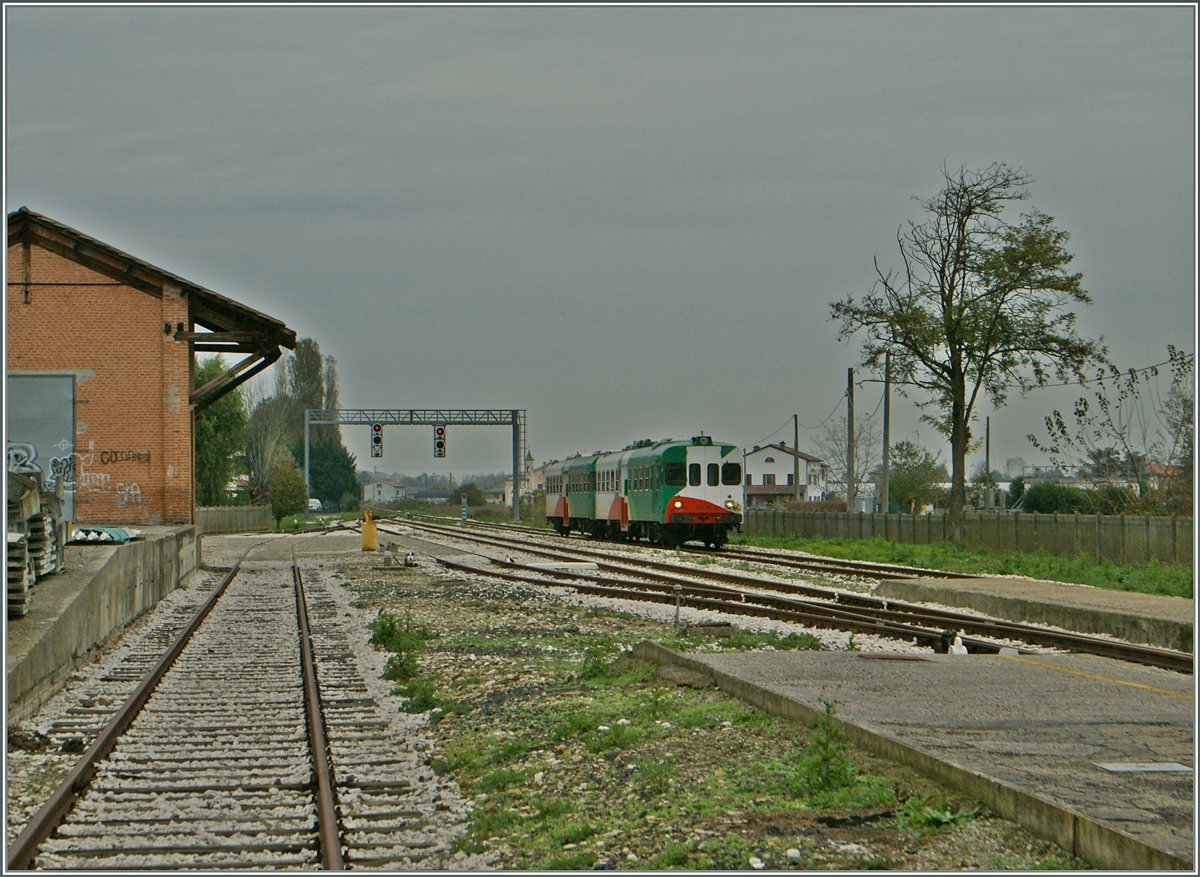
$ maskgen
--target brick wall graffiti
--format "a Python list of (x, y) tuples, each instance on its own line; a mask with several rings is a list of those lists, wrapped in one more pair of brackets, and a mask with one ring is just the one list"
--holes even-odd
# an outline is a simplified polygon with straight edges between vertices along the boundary
[(99, 453), (99, 462), (104, 465), (121, 462), (136, 462), (149, 463), (151, 458), (151, 452), (139, 452), (131, 450), (106, 450)]
[(140, 485), (135, 483), (122, 483), (117, 483), (116, 490), (116, 502), (118, 507), (124, 507), (128, 505), (142, 505), (142, 498)]
[(28, 442), (9, 442), (6, 449), (8, 469), (18, 473), (41, 473), (44, 490), (54, 490), (59, 480), (63, 481), (64, 490), (88, 494), (101, 494), (114, 495), (117, 507), (142, 506), (143, 500), (140, 483), (120, 482), (114, 483), (112, 474), (92, 470), (97, 463), (106, 464), (129, 461), (149, 462), (150, 454), (130, 451), (74, 452), (49, 459), (49, 472), (38, 458), (37, 448)]

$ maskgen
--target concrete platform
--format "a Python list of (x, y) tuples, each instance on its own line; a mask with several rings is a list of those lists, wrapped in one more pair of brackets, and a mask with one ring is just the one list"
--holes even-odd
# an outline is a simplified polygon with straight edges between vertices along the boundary
[(933, 655), (917, 660), (885, 660), (854, 652), (759, 652), (681, 656), (651, 642), (637, 645), (635, 655), (658, 663), (706, 671), (722, 689), (769, 712), (813, 724), (824, 702), (834, 702), (847, 738), (859, 746), (907, 764), (967, 794), (1101, 869), (1194, 869), (1195, 817), (1194, 772), (1111, 772), (1096, 765), (1107, 763), (1178, 763), (1194, 769), (1194, 678), (1188, 676), (1092, 656), (1006, 657), (995, 655)]
[(1194, 653), (1194, 631), (1195, 607), (1192, 599), (1111, 590), (1089, 586), (1007, 577), (970, 579), (922, 579), (911, 581), (884, 581), (874, 590), (875, 595), (912, 602), (925, 602), (967, 608), (1008, 620), (1051, 625), (1076, 632), (1109, 634), (1133, 643), (1142, 643)]
[(49, 698), (92, 651), (154, 605), (198, 566), (200, 550), (195, 527), (141, 527), (144, 538), (121, 545), (89, 544), (65, 546), (65, 571), (38, 580), (33, 590), (29, 614), (6, 621), (6, 720), (10, 725), (28, 715)]

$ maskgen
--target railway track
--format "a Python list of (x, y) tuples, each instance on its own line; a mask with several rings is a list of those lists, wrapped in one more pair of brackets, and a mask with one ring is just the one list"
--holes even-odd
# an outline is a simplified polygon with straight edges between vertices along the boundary
[[(1040, 626), (939, 609), (828, 588), (774, 580), (732, 571), (716, 570), (621, 555), (571, 544), (560, 549), (544, 541), (518, 537), (506, 530), (504, 536), (485, 536), (456, 527), (409, 521), (413, 529), (549, 558), (596, 563), (598, 575), (581, 571), (557, 572), (509, 562), (490, 569), (439, 559), (444, 565), (470, 572), (533, 583), (551, 578), (592, 595), (655, 601), (795, 622), (815, 627), (874, 634), (936, 647), (946, 631), (964, 631), (963, 641), (972, 652), (997, 653), (1001, 648), (1046, 647), (1104, 656), (1191, 674), (1194, 662), (1191, 654)], [(770, 552), (749, 551), (733, 555), (766, 564), (775, 563)], [(886, 565), (886, 575), (923, 575), (926, 571)], [(860, 576), (872, 574), (853, 561), (850, 567), (838, 570)], [(827, 572), (839, 565), (831, 562), (821, 570)]]
[[(441, 801), (423, 756), (396, 734), (390, 716), (371, 695), (360, 672), (333, 594), (319, 576), (307, 585), (293, 555), (292, 563), (238, 561), (186, 625), (166, 624), (174, 640), (107, 723), (73, 769), (8, 850), (7, 869), (125, 870), (392, 867), (444, 867), (445, 834), (437, 828), (450, 806)], [(165, 636), (160, 632), (124, 670), (128, 675)], [(73, 730), (91, 737), (86, 723)]]

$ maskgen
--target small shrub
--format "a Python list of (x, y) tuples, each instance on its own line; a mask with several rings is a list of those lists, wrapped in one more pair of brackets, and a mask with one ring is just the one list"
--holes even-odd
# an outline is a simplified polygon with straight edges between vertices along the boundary
[(651, 860), (650, 869), (658, 870), (672, 868), (680, 868), (686, 866), (689, 861), (689, 849), (681, 844), (671, 842), (663, 850)]
[(812, 791), (826, 791), (846, 787), (854, 782), (855, 770), (843, 753), (850, 747), (842, 738), (843, 730), (841, 723), (835, 719), (835, 702), (823, 701), (824, 711), (819, 715), (816, 727), (807, 732), (810, 742), (801, 753), (796, 764), (796, 775), (800, 783), (795, 793), (800, 794)]
[(410, 652), (393, 654), (388, 658), (381, 677), (390, 681), (407, 682), (419, 673), (416, 656)]
[(575, 821), (558, 828), (553, 835), (553, 839), (557, 844), (578, 843), (596, 834), (596, 827), (585, 821)]
[(488, 764), (497, 764), (518, 759), (531, 749), (535, 748), (535, 743), (525, 739), (507, 740), (497, 751), (492, 753), (488, 760)]
[(596, 855), (588, 851), (572, 851), (570, 855), (553, 858), (539, 868), (546, 870), (563, 871), (585, 870), (590, 868), (596, 860)]
[(643, 795), (656, 796), (664, 795), (670, 789), (670, 780), (674, 778), (676, 772), (668, 761), (655, 754), (639, 761), (636, 766), (637, 788)]
[(475, 784), (474, 789), (480, 792), (490, 792), (502, 790), (521, 782), (527, 777), (524, 772), (499, 769), (483, 777)]
[(610, 664), (606, 662), (603, 650), (598, 648), (590, 648), (585, 651), (583, 664), (579, 674), (579, 680), (592, 680), (610, 678), (612, 673)]
[(642, 693), (641, 698), (642, 713), (652, 719), (658, 719), (663, 717), (669, 704), (669, 697), (667, 689), (660, 685), (654, 685)]
[(369, 641), (373, 646), (395, 653), (419, 651), (428, 640), (436, 638), (436, 634), (424, 623), (414, 624), (409, 613), (405, 614), (403, 622), (394, 615), (380, 610), (376, 618), (367, 624), (372, 633)]
[(610, 727), (603, 731), (597, 731), (587, 742), (587, 748), (589, 752), (596, 753), (614, 749), (623, 749), (633, 745), (640, 739), (641, 733), (629, 725), (621, 725), (617, 724)]
[(435, 688), (429, 680), (421, 679), (414, 679), (405, 686), (394, 689), (393, 693), (407, 698), (400, 707), (401, 711), (411, 714), (421, 713), (439, 707), (443, 704), (435, 695)]
[(556, 726), (551, 733), (551, 740), (557, 743), (572, 737), (594, 730), (599, 722), (595, 718), (582, 714), (572, 714), (563, 722)]
[(914, 796), (906, 800), (896, 815), (897, 820), (904, 826), (922, 833), (933, 832), (962, 826), (979, 816), (979, 808), (952, 813), (948, 803), (931, 803), (932, 798), (926, 797)]

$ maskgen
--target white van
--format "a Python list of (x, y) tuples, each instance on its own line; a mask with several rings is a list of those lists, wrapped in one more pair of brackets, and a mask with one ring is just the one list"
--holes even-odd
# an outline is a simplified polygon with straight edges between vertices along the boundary
[(322, 504), (320, 500), (316, 498), (310, 498), (308, 501), (308, 507), (310, 511), (322, 511)]

